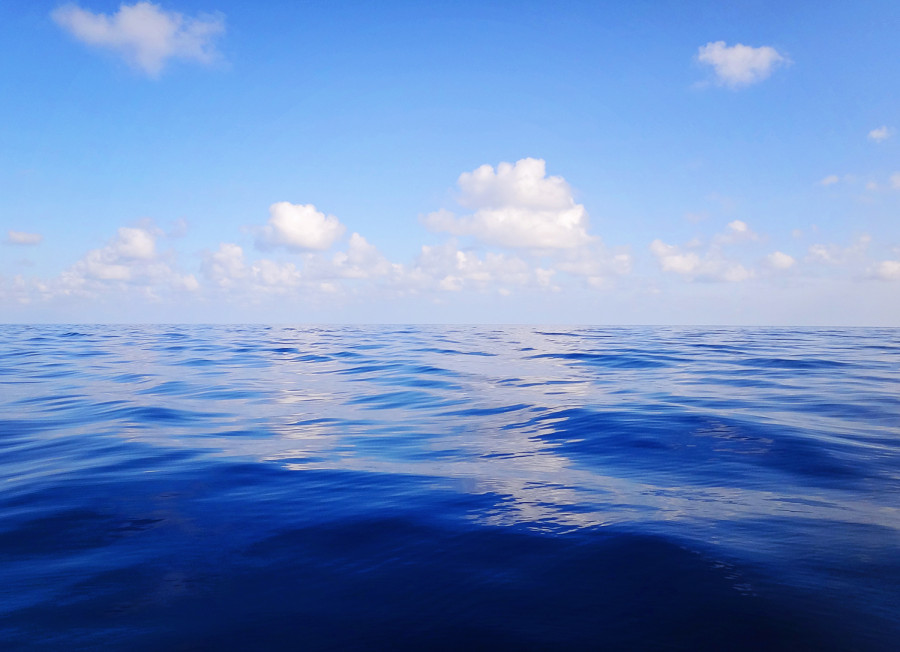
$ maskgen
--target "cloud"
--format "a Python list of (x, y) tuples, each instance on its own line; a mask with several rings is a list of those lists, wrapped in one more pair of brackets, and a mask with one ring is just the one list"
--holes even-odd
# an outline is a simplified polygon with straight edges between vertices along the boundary
[(632, 271), (633, 257), (627, 250), (621, 249), (610, 251), (598, 244), (569, 251), (559, 258), (555, 265), (556, 269), (570, 275), (582, 278), (592, 287), (601, 287), (607, 284), (607, 280), (612, 277), (626, 275)]
[(796, 260), (791, 256), (780, 251), (776, 251), (766, 256), (766, 262), (771, 269), (784, 270), (791, 268), (796, 264)]
[(900, 260), (885, 260), (874, 265), (871, 271), (873, 276), (880, 279), (890, 281), (896, 281), (900, 280)]
[(219, 250), (205, 254), (201, 268), (203, 275), (217, 287), (230, 292), (243, 291), (238, 293), (243, 299), (248, 293), (251, 297), (260, 292), (282, 292), (299, 286), (302, 281), (302, 274), (293, 262), (281, 263), (266, 259), (257, 260), (249, 264), (245, 261), (243, 249), (239, 245), (232, 243), (220, 243)]
[(862, 234), (856, 238), (852, 244), (846, 247), (842, 247), (834, 244), (814, 244), (809, 247), (807, 259), (809, 262), (822, 263), (833, 265), (843, 265), (863, 257), (872, 239), (870, 235), (866, 234)]
[(702, 63), (711, 65), (715, 72), (717, 80), (721, 85), (737, 88), (750, 85), (768, 78), (776, 67), (788, 64), (789, 60), (770, 46), (752, 47), (739, 44), (728, 47), (723, 40), (709, 43), (699, 48), (697, 58)]
[(280, 202), (271, 205), (269, 209), (270, 215), (267, 225), (263, 228), (256, 244), (264, 249), (279, 246), (296, 251), (320, 251), (328, 249), (344, 233), (345, 228), (336, 217), (319, 212), (312, 204), (303, 205)]
[(540, 268), (534, 268), (521, 258), (490, 251), (482, 257), (472, 251), (460, 250), (453, 240), (438, 246), (422, 246), (419, 254), (402, 280), (402, 285), (410, 289), (427, 291), (434, 289), (446, 292), (458, 292), (468, 289), (483, 291), (494, 289), (506, 294), (504, 286), (533, 287), (548, 287), (552, 273)]
[(742, 242), (753, 241), (758, 241), (761, 237), (749, 228), (747, 224), (741, 220), (734, 220), (727, 224), (727, 229), (724, 233), (720, 233), (713, 236), (712, 242), (715, 247)]
[(525, 157), (514, 164), (503, 162), (495, 169), (489, 165), (484, 165), (471, 172), (464, 173), (457, 179), (460, 190), (459, 203), (475, 213), (460, 218), (447, 211), (440, 211), (426, 216), (423, 221), (430, 230), (461, 236), (472, 236), (486, 244), (504, 247), (543, 250), (556, 250), (577, 247), (588, 243), (593, 239), (587, 234), (588, 216), (583, 205), (575, 203), (571, 189), (564, 178), (557, 176), (546, 176), (545, 160)]
[(5, 243), (16, 245), (36, 245), (41, 243), (43, 239), (43, 235), (36, 233), (22, 232), (9, 229)]
[(81, 259), (60, 275), (58, 289), (62, 294), (91, 294), (111, 287), (122, 288), (141, 288), (151, 295), (155, 295), (156, 290), (166, 287), (183, 290), (198, 290), (199, 285), (193, 275), (182, 275), (174, 270), (166, 256), (160, 254), (156, 248), (156, 239), (161, 233), (151, 225), (134, 227), (121, 227), (106, 246), (88, 251)]
[(668, 245), (659, 239), (655, 239), (650, 246), (651, 252), (656, 256), (663, 271), (673, 272), (677, 274), (686, 275), (691, 275), (698, 271), (701, 265), (701, 260), (698, 254), (692, 252), (684, 253), (676, 245)]
[(890, 177), (890, 184), (893, 189), (900, 189), (900, 172), (894, 172)]
[(196, 18), (187, 18), (176, 12), (163, 10), (158, 5), (148, 2), (138, 2), (132, 5), (122, 4), (117, 12), (111, 16), (101, 13), (96, 14), (72, 4), (60, 6), (51, 13), (52, 20), (84, 44), (110, 50), (121, 56), (129, 63), (152, 77), (158, 76), (169, 59), (185, 59), (207, 64), (219, 57), (214, 45), (214, 39), (225, 31), (224, 20), (221, 15), (202, 15)]
[(873, 141), (877, 142), (881, 142), (890, 138), (893, 134), (893, 130), (884, 125), (878, 128), (871, 130), (868, 134), (868, 138)]
[(400, 272), (400, 266), (393, 264), (379, 252), (377, 248), (357, 233), (353, 233), (350, 238), (347, 252), (338, 252), (332, 259), (333, 269), (337, 275), (347, 278), (354, 278), (361, 279), (384, 276), (394, 272)]
[(220, 287), (226, 288), (232, 286), (238, 280), (244, 278), (247, 274), (243, 251), (239, 245), (231, 243), (221, 243), (217, 251), (205, 255), (202, 266), (202, 270), (205, 276)]
[(682, 276), (689, 280), (697, 280), (739, 282), (754, 277), (754, 272), (738, 262), (725, 257), (722, 251), (724, 246), (742, 242), (759, 240), (759, 236), (742, 220), (734, 220), (727, 225), (727, 231), (713, 236), (706, 251), (699, 254), (696, 250), (704, 244), (698, 238), (681, 247), (665, 243), (657, 238), (649, 245), (663, 272), (668, 272)]
[(836, 175), (832, 174), (825, 177), (819, 182), (822, 186), (829, 186), (838, 183), (841, 179)]
[(142, 228), (121, 227), (116, 236), (106, 247), (89, 251), (73, 268), (74, 275), (79, 278), (106, 281), (130, 281), (142, 263), (152, 262), (155, 257), (155, 239), (152, 234)]

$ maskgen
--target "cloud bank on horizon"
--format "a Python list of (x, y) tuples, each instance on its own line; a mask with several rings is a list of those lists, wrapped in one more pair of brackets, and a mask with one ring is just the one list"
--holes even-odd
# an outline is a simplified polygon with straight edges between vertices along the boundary
[[(438, 181), (426, 189), (413, 162), (419, 143), (397, 156), (366, 143), (376, 132), (355, 132), (345, 160), (368, 156), (393, 172), (379, 177), (394, 192), (417, 186), (434, 204), (417, 213), (387, 217), (394, 210), (378, 188), (356, 203), (320, 189), (339, 179), (352, 189), (353, 175), (337, 168), (328, 176), (328, 146), (342, 146), (339, 133), (378, 108), (346, 103), (315, 114), (306, 94), (290, 97), (283, 87), (258, 109), (243, 90), (262, 83), (260, 73), (235, 87), (234, 110), (219, 100), (205, 109), (219, 134), (197, 122), (174, 138), (129, 146), (140, 155), (112, 174), (109, 186), (142, 187), (132, 180), (160, 150), (159, 169), (174, 161), (164, 153), (219, 146), (222, 138), (245, 139), (265, 120), (278, 127), (259, 144), (268, 152), (302, 145), (303, 156), (321, 162), (289, 172), (275, 159), (249, 182), (236, 176), (231, 188), (207, 181), (194, 167), (183, 173), (207, 197), (248, 195), (239, 211), (223, 199), (194, 214), (177, 204), (196, 205), (170, 175), (154, 178), (171, 192), (171, 201), (133, 194), (115, 206), (157, 206), (161, 211), (109, 212), (94, 226), (89, 216), (98, 202), (80, 198), (76, 187), (68, 209), (86, 217), (51, 219), (28, 215), (27, 203), (0, 205), (5, 249), (29, 256), (0, 264), (0, 303), (12, 320), (185, 321), (597, 321), (607, 323), (900, 323), (900, 311), (890, 299), (900, 297), (900, 167), (891, 124), (870, 118), (867, 130), (856, 130), (858, 156), (803, 162), (806, 178), (785, 171), (767, 181), (766, 165), (742, 165), (722, 176), (691, 152), (669, 165), (683, 176), (696, 173), (693, 194), (671, 189), (671, 208), (652, 197), (679, 184), (648, 172), (655, 164), (628, 152), (642, 141), (617, 145), (611, 134), (603, 138), (610, 155), (606, 173), (631, 189), (622, 191), (578, 170), (595, 168), (594, 148), (582, 134), (583, 146), (532, 135), (522, 141), (531, 151), (514, 158), (477, 161), (460, 171), (454, 185)], [(161, 88), (169, 77), (161, 74), (174, 59), (204, 65), (223, 59), (217, 45), (225, 35), (225, 12), (187, 14), (150, 2), (136, 2), (106, 13), (67, 3), (51, 11), (50, 21), (89, 50), (106, 50)], [(777, 111), (757, 124), (752, 113), (764, 106), (755, 94), (776, 72), (803, 77), (782, 47), (718, 40), (695, 47), (694, 61), (709, 69), (720, 96), (744, 97), (750, 113), (735, 103), (714, 119), (735, 122), (713, 138), (710, 157), (731, 146), (732, 134), (749, 122), (762, 143)], [(160, 103), (158, 135), (201, 113), (167, 112)], [(680, 102), (700, 104), (709, 93), (690, 93), (704, 82), (685, 77)], [(210, 179), (224, 167), (247, 171), (247, 164), (222, 157), (206, 160)], [(566, 121), (584, 120), (565, 105), (543, 129), (563, 129)], [(767, 197), (803, 194), (803, 202), (769, 207)], [(75, 227), (94, 243), (79, 250), (66, 234)], [(154, 129), (154, 115), (146, 112), (130, 129)], [(212, 96), (234, 81), (203, 82)], [(356, 74), (339, 68), (330, 62), (334, 81)], [(115, 92), (105, 97), (104, 110), (117, 112)], [(863, 307), (852, 314), (835, 303), (840, 300)], [(72, 104), (76, 122), (88, 115), (78, 115), (86, 100)], [(661, 144), (678, 132), (654, 131)], [(683, 68), (690, 75), (691, 53), (683, 53)], [(294, 122), (281, 117), (298, 112), (308, 117)], [(173, 94), (167, 101), (179, 106), (185, 99)], [(578, 134), (597, 129), (582, 121)], [(105, 129), (88, 126), (102, 141)], [(454, 158), (472, 159), (456, 147)], [(738, 140), (735, 152), (752, 150)], [(540, 149), (557, 152), (545, 161)], [(90, 73), (103, 80), (102, 66)], [(261, 71), (272, 63), (254, 61)], [(270, 184), (265, 169), (280, 181)], [(147, 96), (135, 85), (129, 93)], [(491, 151), (478, 142), (476, 152)]]

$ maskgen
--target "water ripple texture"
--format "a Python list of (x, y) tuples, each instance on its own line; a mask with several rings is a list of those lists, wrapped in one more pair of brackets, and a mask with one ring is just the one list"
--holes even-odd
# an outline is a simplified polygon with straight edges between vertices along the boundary
[(0, 648), (31, 650), (446, 649), (891, 650), (900, 635), (900, 329), (430, 327), (86, 326), (0, 326)]

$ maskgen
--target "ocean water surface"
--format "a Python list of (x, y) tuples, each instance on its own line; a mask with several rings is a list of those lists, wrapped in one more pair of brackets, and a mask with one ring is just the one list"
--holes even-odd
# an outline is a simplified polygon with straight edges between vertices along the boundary
[(71, 650), (321, 649), (660, 650), (900, 650), (900, 329), (422, 327), (109, 326), (0, 326), (0, 649)]

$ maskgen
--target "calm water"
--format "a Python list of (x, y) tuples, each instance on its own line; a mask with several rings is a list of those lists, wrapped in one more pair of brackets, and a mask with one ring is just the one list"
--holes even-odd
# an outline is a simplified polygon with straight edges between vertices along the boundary
[(0, 649), (275, 649), (602, 649), (893, 650), (900, 637), (900, 329), (828, 330), (681, 328), (2, 326), (0, 341)]

